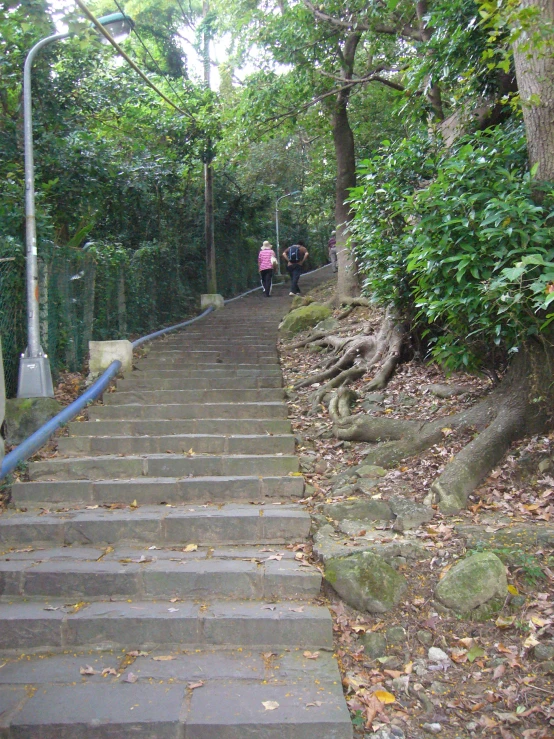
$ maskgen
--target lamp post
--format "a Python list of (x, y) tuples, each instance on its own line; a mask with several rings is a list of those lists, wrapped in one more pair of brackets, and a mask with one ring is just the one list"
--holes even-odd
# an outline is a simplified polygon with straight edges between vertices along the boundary
[(275, 216), (276, 238), (276, 246), (278, 259), (277, 274), (281, 275), (280, 257), (279, 234), (279, 202), (284, 198), (300, 193), (300, 191), (293, 191), (277, 198), (275, 208)]
[[(38, 51), (50, 43), (67, 38), (70, 33), (58, 33), (45, 38), (35, 44), (28, 53), (24, 67), (23, 89), (24, 107), (24, 138), (25, 184), (26, 248), (26, 275), (27, 321), (28, 334), (26, 352), (21, 355), (18, 382), (18, 398), (45, 397), (53, 397), (53, 386), (49, 361), (40, 343), (38, 294), (39, 296), (36, 226), (34, 178), (34, 162), (32, 124), (31, 71), (34, 59)], [(121, 13), (113, 13), (98, 20), (113, 35), (121, 39), (129, 34), (134, 24), (132, 20)]]

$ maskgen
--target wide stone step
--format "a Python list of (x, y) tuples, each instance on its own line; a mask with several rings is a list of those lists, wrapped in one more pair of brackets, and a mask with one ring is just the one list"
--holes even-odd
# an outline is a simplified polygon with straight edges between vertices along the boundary
[(147, 650), (162, 645), (199, 646), (277, 647), (332, 648), (333, 642), (331, 617), (327, 608), (308, 604), (301, 601), (272, 602), (240, 601), (216, 601), (209, 603), (176, 602), (166, 601), (104, 602), (80, 603), (67, 606), (66, 599), (51, 599), (41, 602), (0, 603), (0, 650), (17, 650), (88, 647), (118, 648)]
[(205, 378), (209, 379), (216, 378), (247, 378), (251, 379), (257, 377), (277, 377), (281, 378), (281, 371), (279, 365), (237, 365), (233, 364), (223, 366), (217, 363), (215, 364), (207, 364), (199, 368), (192, 366), (188, 367), (162, 368), (155, 371), (150, 371), (146, 373), (142, 370), (138, 368), (130, 375), (130, 379), (138, 378), (146, 376), (150, 379), (165, 378)]
[(285, 392), (280, 388), (265, 388), (263, 389), (190, 389), (168, 390), (163, 389), (149, 390), (127, 390), (104, 394), (103, 399), (104, 405), (125, 405), (129, 404), (152, 405), (185, 404), (193, 402), (198, 403), (231, 403), (254, 402), (270, 402), (282, 400)]
[(298, 457), (291, 455), (226, 455), (155, 454), (142, 456), (113, 456), (99, 455), (95, 457), (57, 458), (29, 463), (29, 476), (32, 481), (47, 480), (112, 480), (136, 478), (141, 476), (148, 477), (231, 476), (242, 474), (247, 475), (285, 475), (299, 470)]
[[(307, 512), (297, 505), (255, 505), (245, 504), (166, 506), (147, 506), (106, 509), (93, 504), (87, 509), (64, 510), (58, 513), (6, 512), (0, 519), (0, 551), (13, 550), (4, 556), (14, 560), (30, 559), (36, 546), (61, 547), (125, 544), (151, 546), (184, 546), (189, 543), (205, 545), (272, 545), (304, 541), (309, 534), (311, 519)], [(31, 552), (12, 551), (33, 545)], [(72, 549), (60, 549), (61, 553), (71, 555)], [(98, 557), (104, 554), (100, 549)]]
[(188, 366), (200, 368), (206, 366), (235, 366), (247, 369), (255, 367), (260, 368), (277, 365), (277, 355), (268, 355), (257, 353), (239, 351), (235, 352), (209, 352), (200, 353), (188, 352), (178, 357), (148, 357), (139, 361), (136, 366), (142, 371), (167, 368)]
[(270, 554), (256, 549), (253, 557), (244, 558), (230, 550), (220, 556), (211, 550), (203, 550), (187, 553), (180, 550), (163, 549), (148, 551), (137, 549), (118, 549), (108, 553), (92, 548), (72, 552), (72, 547), (62, 550), (44, 550), (33, 553), (31, 558), (17, 560), (10, 554), (0, 557), (0, 597), (11, 602), (18, 598), (64, 598), (80, 600), (133, 599), (202, 599), (207, 600), (228, 598), (249, 600), (300, 599), (314, 598), (320, 591), (321, 574), (316, 568), (293, 559), (284, 558), (282, 554)]
[(294, 454), (295, 448), (294, 435), (236, 435), (232, 436), (200, 434), (194, 435), (175, 434), (163, 436), (119, 436), (103, 437), (91, 436), (59, 437), (58, 442), (58, 450), (60, 454), (68, 456), (81, 455), (91, 455), (122, 454), (126, 455), (187, 452), (191, 450), (198, 454), (258, 454), (262, 455), (277, 454)]
[(221, 377), (198, 377), (154, 378), (139, 376), (143, 373), (132, 373), (129, 379), (117, 380), (117, 390), (127, 391), (140, 389), (163, 390), (201, 390), (205, 389), (218, 390), (245, 390), (267, 388), (279, 388), (283, 385), (281, 378), (276, 375), (268, 376), (255, 376), (243, 378), (233, 376), (228, 378)]
[[(304, 649), (274, 650), (269, 658), (257, 650), (204, 648), (200, 650), (156, 650), (135, 658), (108, 651), (101, 651), (7, 659), (0, 674), (0, 686), (6, 718), (5, 739), (41, 738), (46, 739), (93, 739), (137, 736), (152, 739), (245, 739), (352, 739), (352, 725), (345, 704), (337, 665), (331, 654), (320, 652), (317, 661), (303, 656)], [(279, 708), (270, 712), (263, 704), (268, 701), (278, 702)], [(80, 675), (86, 666), (92, 667), (93, 675)], [(101, 671), (112, 669), (113, 673), (103, 676)]]
[(252, 502), (257, 503), (294, 500), (302, 497), (304, 489), (303, 476), (258, 476), (168, 478), (140, 478), (125, 480), (103, 480), (99, 481), (79, 480), (19, 483), (12, 486), (12, 497), (17, 505), (45, 503), (86, 504), (123, 503), (156, 504)]
[(160, 405), (139, 405), (121, 406), (99, 405), (90, 407), (88, 411), (90, 420), (129, 419), (155, 419), (164, 420), (194, 418), (210, 418), (214, 419), (225, 418), (286, 418), (288, 412), (286, 404), (282, 402), (266, 402), (262, 403), (200, 403)]
[(291, 423), (286, 419), (250, 419), (191, 419), (159, 420), (99, 420), (88, 422), (73, 422), (69, 424), (69, 433), (73, 436), (156, 436), (200, 434), (211, 435), (240, 435), (251, 434), (255, 435), (264, 434), (271, 436), (276, 435), (291, 434)]

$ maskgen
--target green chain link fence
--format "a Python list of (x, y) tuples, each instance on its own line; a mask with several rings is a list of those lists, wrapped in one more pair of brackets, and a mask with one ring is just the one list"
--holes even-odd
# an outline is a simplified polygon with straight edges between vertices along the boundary
[[(54, 376), (61, 370), (80, 371), (88, 354), (88, 340), (104, 340), (139, 336), (179, 321), (194, 313), (198, 286), (193, 284), (194, 291), (185, 283), (177, 252), (162, 243), (144, 243), (137, 251), (128, 250), (117, 244), (93, 243), (82, 249), (67, 247), (53, 247), (46, 259), (39, 260), (39, 298), (41, 343), (48, 354)], [(7, 398), (16, 395), (19, 358), (26, 345), (25, 261), (20, 247), (13, 242), (0, 246), (0, 334), (2, 338)]]

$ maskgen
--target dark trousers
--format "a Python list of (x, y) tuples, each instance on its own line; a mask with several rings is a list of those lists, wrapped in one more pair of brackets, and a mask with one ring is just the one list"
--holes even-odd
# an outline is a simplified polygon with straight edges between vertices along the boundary
[(300, 290), (298, 286), (298, 282), (302, 271), (302, 266), (298, 264), (291, 264), (287, 266), (287, 271), (289, 272), (291, 279), (291, 285), (290, 292), (296, 294), (300, 294)]
[(272, 281), (273, 273), (273, 269), (260, 270), (261, 280), (264, 292), (267, 298), (271, 295)]

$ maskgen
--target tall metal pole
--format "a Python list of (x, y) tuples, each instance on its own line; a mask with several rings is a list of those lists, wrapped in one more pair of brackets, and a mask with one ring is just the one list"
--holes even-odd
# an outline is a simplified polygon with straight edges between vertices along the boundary
[(55, 34), (40, 41), (34, 45), (27, 55), (24, 67), (23, 92), (24, 104), (24, 143), (25, 165), (25, 203), (26, 225), (26, 279), (28, 344), (25, 353), (21, 358), (19, 372), (18, 397), (53, 397), (53, 388), (49, 361), (40, 344), (39, 313), (39, 293), (34, 182), (34, 164), (32, 120), (31, 71), (35, 55), (43, 47), (55, 41), (66, 38), (69, 34)]
[[(207, 276), (207, 293), (216, 295), (217, 291), (216, 256), (215, 249), (214, 206), (213, 189), (212, 146), (212, 142), (208, 139), (204, 165), (204, 183), (205, 217), (206, 262)], [(211, 88), (210, 36), (208, 28), (204, 27), (203, 51), (204, 82), (207, 89)], [(210, 9), (209, 0), (203, 0), (203, 19), (207, 19)]]
[(275, 217), (276, 239), (276, 247), (277, 251), (278, 265), (277, 274), (281, 275), (280, 259), (281, 259), (280, 253), (279, 238), (279, 202), (284, 198), (300, 193), (300, 191), (293, 191), (277, 198), (275, 208)]

